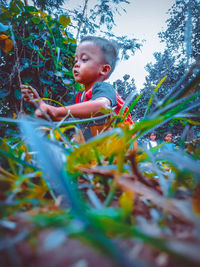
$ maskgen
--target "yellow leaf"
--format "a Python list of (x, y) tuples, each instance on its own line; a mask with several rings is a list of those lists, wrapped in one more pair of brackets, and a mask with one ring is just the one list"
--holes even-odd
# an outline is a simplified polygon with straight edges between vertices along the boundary
[(123, 219), (125, 219), (126, 220), (131, 218), (131, 214), (133, 210), (133, 199), (134, 193), (131, 191), (126, 191), (125, 193), (124, 191), (120, 197), (119, 201), (122, 211), (122, 215)]
[(8, 36), (4, 34), (1, 34), (0, 37), (0, 41), (3, 40), (8, 39)]
[(10, 39), (6, 39), (4, 42), (4, 47), (2, 48), (5, 53), (10, 52), (12, 50), (13, 46), (13, 44), (11, 40)]
[(193, 198), (193, 201), (192, 199), (194, 213), (200, 216), (200, 198)]
[(62, 133), (66, 133), (64, 132), (68, 129), (73, 129), (75, 127), (73, 126), (67, 126), (60, 128), (60, 130)]
[(200, 184), (198, 184), (194, 190), (194, 194), (192, 200), (194, 213), (198, 215), (200, 215)]
[(147, 153), (143, 152), (142, 154), (136, 156), (136, 161), (139, 162), (140, 162), (148, 158), (148, 157)]
[(54, 130), (54, 135), (56, 140), (60, 140), (61, 135), (57, 129)]
[(47, 17), (47, 13), (40, 10), (38, 12), (42, 18), (43, 18)]
[(66, 15), (61, 15), (59, 18), (59, 23), (64, 27), (68, 26), (67, 25), (71, 23), (71, 22), (70, 18), (65, 16)]

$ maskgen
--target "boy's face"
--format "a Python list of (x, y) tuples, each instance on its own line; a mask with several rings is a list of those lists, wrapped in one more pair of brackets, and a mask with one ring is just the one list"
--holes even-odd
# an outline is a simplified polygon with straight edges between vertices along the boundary
[(99, 47), (90, 41), (85, 41), (79, 45), (78, 46), (76, 50), (75, 57), (75, 63), (73, 69), (74, 80), (86, 86), (91, 86), (97, 81), (101, 80), (102, 70), (104, 65), (105, 65), (104, 61), (100, 47)]
[(150, 138), (150, 140), (155, 141), (157, 136), (156, 135), (155, 133), (151, 133)]
[(168, 133), (170, 134), (167, 134), (164, 138), (165, 141), (168, 142), (166, 141), (171, 141), (172, 139), (172, 134)]

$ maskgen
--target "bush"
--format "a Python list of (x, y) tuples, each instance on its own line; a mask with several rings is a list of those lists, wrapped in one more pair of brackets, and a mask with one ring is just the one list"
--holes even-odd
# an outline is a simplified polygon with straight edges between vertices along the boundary
[(13, 113), (18, 114), (19, 111), (23, 112), (23, 105), (19, 88), (20, 84), (28, 83), (37, 89), (42, 97), (49, 98), (53, 98), (59, 101), (63, 100), (64, 103), (69, 100), (74, 90), (79, 89), (78, 85), (74, 83), (72, 71), (73, 60), (76, 46), (76, 42), (71, 33), (67, 31), (67, 27), (70, 23), (70, 18), (64, 15), (60, 15), (58, 19), (32, 6), (26, 6), (19, 0), (12, 1), (8, 7), (1, 5), (0, 21), (3, 23), (0, 29), (0, 42), (1, 52), (0, 63), (1, 67), (0, 74), (0, 96), (4, 101), (2, 105), (7, 102), (9, 103), (9, 110), (8, 115), (13, 117)]

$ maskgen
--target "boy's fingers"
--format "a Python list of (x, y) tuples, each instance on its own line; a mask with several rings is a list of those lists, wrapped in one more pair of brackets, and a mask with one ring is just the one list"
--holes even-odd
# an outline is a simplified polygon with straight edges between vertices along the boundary
[(27, 86), (22, 84), (23, 85), (20, 85), (21, 90), (27, 88)]
[(31, 86), (25, 85), (20, 85), (21, 91), (23, 97), (26, 102), (32, 102), (33, 99), (37, 99), (40, 98), (40, 97), (36, 89), (32, 88)]
[(23, 97), (25, 101), (29, 101), (33, 100), (33, 97), (31, 96), (25, 96)]
[(26, 91), (24, 90), (28, 91), (32, 91), (34, 90), (30, 88), (32, 87), (25, 85), (21, 85), (20, 87), (21, 91)]
[(22, 90), (24, 91), (21, 91), (23, 99), (24, 99), (24, 101), (28, 102), (32, 102), (32, 100), (34, 100), (36, 98), (33, 93), (26, 90)]
[(27, 88), (35, 89), (28, 85), (21, 84), (20, 87), (21, 89), (25, 88), (23, 89), (29, 89)]
[(22, 85), (24, 84), (20, 85), (21, 91), (21, 92), (25, 92), (32, 93), (34, 95), (36, 96), (34, 97), (39, 97), (39, 95), (37, 91), (37, 90), (30, 86), (26, 85)]
[(21, 88), (21, 93), (24, 94), (29, 94), (34, 93), (29, 89), (23, 88), (22, 90)]
[(21, 83), (20, 88), (28, 88), (28, 86), (23, 84), (22, 85)]
[(38, 109), (37, 108), (34, 114), (34, 116), (40, 118), (40, 117), (43, 118), (44, 116), (42, 112)]
[(53, 120), (54, 120), (55, 114), (54, 110), (51, 110), (53, 109), (48, 106), (50, 105), (43, 105), (42, 107), (41, 105), (39, 109), (36, 109), (35, 114), (34, 113), (35, 117), (40, 117), (45, 119), (50, 118)]
[(33, 95), (33, 93), (27, 90), (25, 90), (21, 91), (22, 94), (27, 96), (32, 95)]
[(34, 96), (34, 94), (30, 91), (25, 90), (20, 92), (22, 93), (22, 94), (26, 96)]
[(48, 115), (53, 119), (55, 116), (55, 112), (52, 110), (48, 110)]

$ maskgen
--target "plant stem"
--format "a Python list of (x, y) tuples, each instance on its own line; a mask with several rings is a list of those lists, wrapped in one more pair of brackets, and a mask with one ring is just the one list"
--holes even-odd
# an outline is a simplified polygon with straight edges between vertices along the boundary
[(110, 204), (113, 199), (113, 198), (115, 195), (116, 190), (117, 188), (115, 180), (114, 179), (111, 183), (110, 188), (110, 190), (104, 202), (104, 206), (106, 207)]

